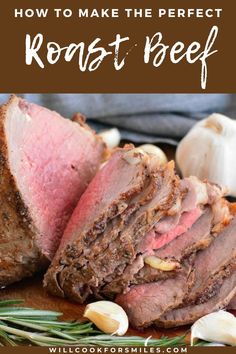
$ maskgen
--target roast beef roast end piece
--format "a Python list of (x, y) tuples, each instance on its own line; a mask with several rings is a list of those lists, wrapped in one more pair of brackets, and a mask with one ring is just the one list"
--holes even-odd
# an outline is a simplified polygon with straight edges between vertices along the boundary
[(0, 212), (0, 285), (4, 286), (31, 274), (43, 267), (53, 256), (57, 248), (66, 225), (81, 195), (95, 174), (101, 162), (105, 148), (104, 143), (90, 129), (62, 117), (58, 114), (47, 109), (27, 102), (13, 95), (7, 104), (3, 105), (0, 110), (0, 195), (1, 199)]

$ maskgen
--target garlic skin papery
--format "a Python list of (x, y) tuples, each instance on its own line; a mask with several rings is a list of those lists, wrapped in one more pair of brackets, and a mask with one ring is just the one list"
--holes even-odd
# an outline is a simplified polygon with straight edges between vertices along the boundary
[(129, 326), (128, 318), (125, 312), (122, 307), (115, 303), (108, 301), (96, 301), (98, 302), (91, 303), (86, 306), (85, 311), (83, 316), (87, 318), (96, 325), (99, 329), (105, 333), (110, 334), (115, 334), (120, 336), (124, 335), (127, 331)]
[(195, 322), (191, 328), (191, 345), (193, 345), (194, 339), (200, 339), (211, 342), (214, 342), (231, 345), (233, 346), (236, 345), (236, 317), (230, 313), (222, 310), (209, 314), (201, 318)]
[(227, 188), (229, 195), (236, 196), (236, 121), (220, 114), (212, 114), (212, 115), (196, 124), (182, 140), (177, 148), (176, 157), (177, 164), (183, 176), (184, 177), (195, 176), (202, 180), (203, 179), (216, 183)]

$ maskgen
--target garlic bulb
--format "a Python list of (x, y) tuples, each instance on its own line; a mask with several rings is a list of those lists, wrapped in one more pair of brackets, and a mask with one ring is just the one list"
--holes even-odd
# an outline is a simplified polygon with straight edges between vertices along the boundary
[(159, 160), (160, 164), (164, 164), (168, 162), (168, 160), (164, 152), (158, 147), (152, 144), (146, 144), (139, 146), (143, 151), (149, 154), (153, 154), (157, 156)]
[(223, 186), (228, 187), (229, 195), (236, 196), (236, 129), (236, 121), (220, 114), (213, 114), (206, 119), (201, 121), (195, 125), (179, 144), (176, 154), (176, 161), (184, 177), (192, 176), (196, 176), (200, 179), (205, 179)]
[(100, 133), (99, 135), (104, 141), (110, 149), (117, 147), (120, 143), (121, 137), (119, 130), (116, 128), (111, 128), (113, 129), (106, 130)]
[(92, 322), (101, 330), (105, 333), (110, 334), (116, 334), (120, 336), (124, 335), (127, 332), (129, 324), (127, 315), (126, 314), (122, 307), (115, 303), (108, 301), (98, 301), (87, 305), (85, 309), (84, 316)]
[(222, 310), (217, 312), (214, 312), (201, 318), (195, 322), (191, 328), (191, 344), (192, 346), (195, 338), (196, 338), (211, 342), (215, 342), (220, 343), (231, 345), (236, 345), (236, 317), (228, 312)]

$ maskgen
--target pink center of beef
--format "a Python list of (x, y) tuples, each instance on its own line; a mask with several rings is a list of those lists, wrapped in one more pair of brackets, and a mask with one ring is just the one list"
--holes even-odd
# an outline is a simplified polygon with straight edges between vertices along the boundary
[(192, 226), (198, 219), (201, 216), (202, 212), (200, 208), (195, 208), (195, 209), (189, 212), (184, 212), (181, 216), (178, 225), (176, 226), (168, 232), (163, 234), (157, 233), (154, 229), (149, 232), (144, 239), (139, 248), (139, 251), (143, 253), (145, 252), (152, 253), (153, 250), (156, 250), (164, 246), (169, 243), (177, 237), (184, 233), (189, 229), (192, 227)]
[(9, 109), (5, 127), (8, 143), (8, 151), (11, 170), (26, 206), (29, 208), (30, 214), (37, 229), (37, 242), (45, 255), (51, 258), (57, 247), (67, 222), (81, 195), (88, 183), (95, 173), (100, 161), (102, 151), (92, 133), (79, 126), (79, 124), (63, 118), (59, 114), (33, 104), (27, 104), (22, 100), (13, 105)]

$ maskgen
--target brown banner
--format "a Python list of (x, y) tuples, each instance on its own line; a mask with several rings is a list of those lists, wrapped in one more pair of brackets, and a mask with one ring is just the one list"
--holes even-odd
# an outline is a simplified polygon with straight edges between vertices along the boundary
[(67, 1), (61, 0), (8, 0), (1, 3), (0, 12), (1, 34), (1, 46), (0, 69), (1, 79), (0, 92), (7, 92), (118, 92), (137, 93), (166, 92), (236, 92), (234, 45), (236, 2), (227, 0), (207, 0), (203, 1), (189, 0), (135, 0), (83, 1), (71, 0)]

